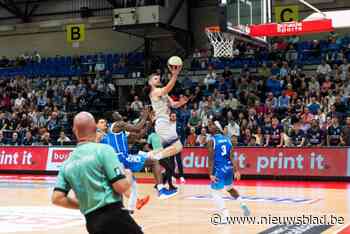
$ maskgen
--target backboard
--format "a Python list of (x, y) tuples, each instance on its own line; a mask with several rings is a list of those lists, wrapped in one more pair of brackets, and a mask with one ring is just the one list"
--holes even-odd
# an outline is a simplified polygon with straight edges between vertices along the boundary
[[(267, 0), (219, 0), (220, 8), (220, 28), (222, 32), (229, 32), (243, 36), (247, 36), (249, 33), (249, 25), (254, 24), (260, 24), (267, 23), (267, 20), (271, 11), (271, 6)], [(254, 38), (263, 41), (267, 40), (264, 38)]]

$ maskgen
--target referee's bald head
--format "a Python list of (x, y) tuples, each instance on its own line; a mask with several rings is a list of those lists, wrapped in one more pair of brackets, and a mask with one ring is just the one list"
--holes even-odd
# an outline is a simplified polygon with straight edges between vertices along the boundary
[(95, 139), (96, 129), (96, 124), (95, 119), (91, 113), (87, 112), (79, 112), (74, 118), (73, 125), (73, 129), (74, 133), (79, 141), (85, 141), (90, 139), (91, 138)]

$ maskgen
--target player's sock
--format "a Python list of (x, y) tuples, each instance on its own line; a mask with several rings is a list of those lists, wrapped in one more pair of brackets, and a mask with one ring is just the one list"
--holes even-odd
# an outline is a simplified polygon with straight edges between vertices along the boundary
[(220, 191), (212, 189), (211, 188), (211, 193), (212, 199), (214, 203), (218, 210), (221, 210), (219, 211), (226, 209), (226, 208), (224, 200), (221, 195)]
[(136, 209), (137, 197), (137, 184), (135, 179), (133, 179), (131, 186), (131, 192), (130, 197), (128, 203), (128, 209), (130, 210), (134, 210)]

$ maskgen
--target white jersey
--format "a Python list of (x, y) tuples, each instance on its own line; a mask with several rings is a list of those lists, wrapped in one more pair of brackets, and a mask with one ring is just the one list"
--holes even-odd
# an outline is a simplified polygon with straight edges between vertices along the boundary
[(164, 118), (169, 119), (170, 112), (169, 103), (169, 97), (168, 95), (164, 95), (160, 97), (159, 96), (159, 100), (155, 100), (155, 99), (151, 97), (150, 100), (151, 98), (152, 107), (155, 113), (155, 117), (156, 119), (160, 118)]

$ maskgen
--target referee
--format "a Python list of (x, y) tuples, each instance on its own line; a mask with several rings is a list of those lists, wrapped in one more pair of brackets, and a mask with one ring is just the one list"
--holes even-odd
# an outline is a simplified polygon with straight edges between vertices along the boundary
[[(66, 161), (60, 170), (52, 197), (52, 203), (58, 206), (73, 209), (79, 209), (85, 215), (87, 231), (91, 234), (142, 234), (143, 232), (126, 210), (123, 209), (122, 199), (122, 195), (129, 190), (131, 182), (131, 171), (123, 169), (121, 164), (116, 156), (114, 151), (110, 146), (102, 144), (95, 143), (96, 129), (96, 125), (94, 117), (89, 112), (81, 112), (75, 116), (73, 130), (79, 143), (72, 153), (70, 158)], [(68, 197), (68, 193), (72, 188), (77, 198)]]

